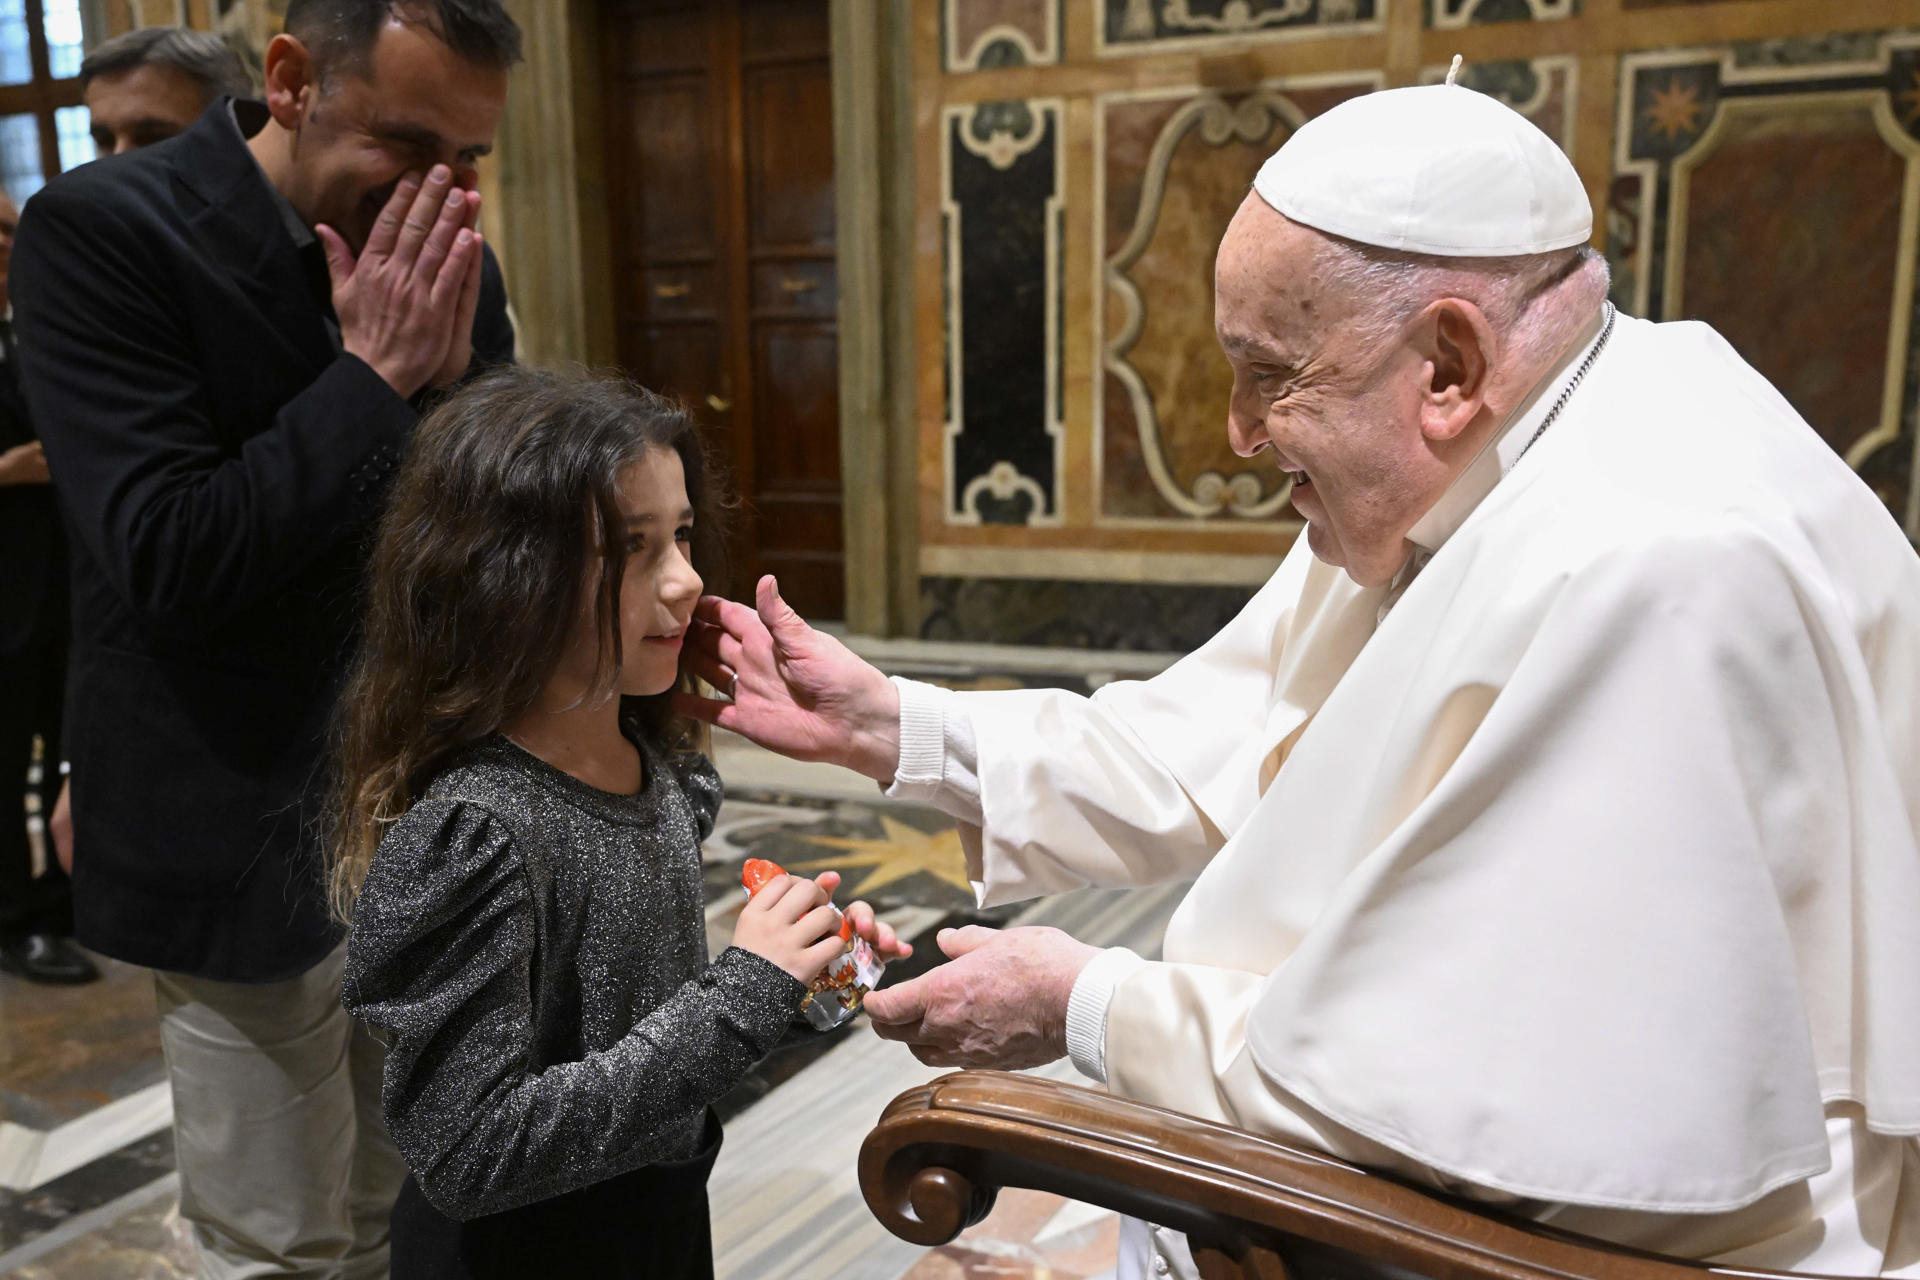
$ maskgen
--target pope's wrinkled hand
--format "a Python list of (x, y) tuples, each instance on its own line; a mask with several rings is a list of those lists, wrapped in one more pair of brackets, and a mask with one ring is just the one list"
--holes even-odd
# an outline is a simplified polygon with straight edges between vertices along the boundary
[(999, 931), (979, 926), (943, 930), (936, 940), (949, 961), (917, 979), (868, 994), (864, 1007), (880, 1037), (905, 1042), (923, 1064), (942, 1067), (1024, 1069), (1054, 1061), (1066, 1053), (1065, 1024), (1068, 1001), (1079, 974), (1099, 951), (1052, 927), (1022, 927)]
[(676, 711), (739, 734), (765, 748), (794, 759), (838, 764), (888, 784), (899, 764), (898, 693), (885, 675), (850, 651), (833, 636), (814, 629), (781, 598), (775, 578), (760, 578), (753, 608), (715, 597), (703, 597), (687, 630), (686, 658), (691, 669), (728, 700), (681, 694), (675, 700)]

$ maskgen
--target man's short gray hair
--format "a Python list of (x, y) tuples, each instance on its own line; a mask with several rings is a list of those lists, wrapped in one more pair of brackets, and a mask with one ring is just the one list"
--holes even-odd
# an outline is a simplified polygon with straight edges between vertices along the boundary
[(179, 27), (155, 26), (139, 28), (106, 41), (87, 54), (78, 71), (82, 92), (95, 77), (129, 71), (144, 65), (168, 65), (192, 77), (202, 88), (206, 105), (224, 94), (250, 98), (256, 92), (253, 78), (238, 53), (216, 35)]
[(1526, 358), (1558, 340), (1561, 317), (1535, 305), (1576, 277), (1584, 278), (1594, 306), (1606, 295), (1611, 273), (1604, 258), (1589, 245), (1523, 256), (1475, 258), (1450, 257), (1390, 250), (1325, 235), (1321, 262), (1329, 269), (1327, 283), (1355, 297), (1369, 346), (1391, 340), (1398, 330), (1435, 301), (1452, 296), (1475, 303), (1512, 349)]

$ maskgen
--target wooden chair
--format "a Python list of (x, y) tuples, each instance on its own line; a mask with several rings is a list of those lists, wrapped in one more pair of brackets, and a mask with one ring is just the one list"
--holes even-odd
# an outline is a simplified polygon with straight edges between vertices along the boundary
[(858, 1170), (864, 1197), (881, 1224), (905, 1240), (930, 1247), (944, 1244), (985, 1217), (1001, 1187), (1035, 1188), (1184, 1230), (1205, 1280), (1285, 1280), (1290, 1264), (1309, 1276), (1398, 1273), (1441, 1280), (1697, 1280), (1712, 1276), (1778, 1277), (1784, 1273), (1728, 1269), (1630, 1251), (1485, 1212), (1318, 1154), (1291, 1148), (1251, 1134), (1089, 1089), (1004, 1072), (969, 1071), (948, 1075), (896, 1097), (863, 1144)]

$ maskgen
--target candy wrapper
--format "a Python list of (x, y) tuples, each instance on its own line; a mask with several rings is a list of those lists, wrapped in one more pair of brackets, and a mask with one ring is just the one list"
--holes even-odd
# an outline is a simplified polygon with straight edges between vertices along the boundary
[[(855, 935), (851, 921), (842, 914), (839, 934), (845, 948), (811, 984), (809, 992), (802, 999), (801, 1009), (808, 1022), (817, 1029), (826, 1030), (846, 1023), (859, 1012), (865, 995), (878, 984), (883, 968), (867, 941)], [(743, 866), (742, 882), (750, 897), (772, 880), (787, 873), (778, 865), (766, 859), (748, 859)]]

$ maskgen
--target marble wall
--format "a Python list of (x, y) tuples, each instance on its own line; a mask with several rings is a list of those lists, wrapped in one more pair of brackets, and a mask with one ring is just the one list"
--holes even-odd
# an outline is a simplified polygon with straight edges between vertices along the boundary
[(88, 0), (105, 14), (101, 28), (114, 35), (139, 26), (178, 25), (216, 32), (236, 48), (258, 75), (267, 41), (281, 30), (288, 0)]
[(1440, 79), (1453, 53), (1465, 55), (1464, 82), (1509, 102), (1562, 144), (1589, 186), (1619, 305), (1646, 317), (1707, 319), (1768, 375), (1920, 539), (1920, 492), (1912, 478), (1920, 368), (1913, 273), (1920, 194), (1920, 17), (1907, 0), (1771, 0), (1766, 6), (1701, 0), (912, 0), (917, 141), (921, 633), (942, 638), (1129, 648), (1191, 647), (1253, 590), (1299, 533), (1280, 475), (1235, 457), (1223, 438), (1228, 371), (1212, 339), (1211, 271), (1215, 244), (1261, 160), (1306, 120), (1356, 93)]

